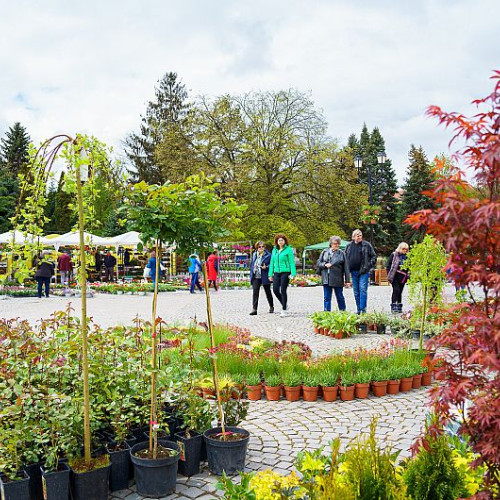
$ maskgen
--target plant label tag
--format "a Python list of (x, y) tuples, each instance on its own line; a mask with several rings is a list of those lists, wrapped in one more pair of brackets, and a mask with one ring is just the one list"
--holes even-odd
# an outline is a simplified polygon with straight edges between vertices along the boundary
[(179, 446), (180, 456), (180, 460), (182, 461), (186, 461), (185, 454), (185, 450), (184, 443), (180, 441), (177, 441), (177, 443)]

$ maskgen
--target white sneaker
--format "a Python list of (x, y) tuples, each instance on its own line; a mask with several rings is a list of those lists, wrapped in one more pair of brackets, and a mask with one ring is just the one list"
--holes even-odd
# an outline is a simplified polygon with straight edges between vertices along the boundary
[(283, 310), (282, 312), (281, 310), (280, 317), (282, 317), (282, 318), (287, 316), (286, 312)]

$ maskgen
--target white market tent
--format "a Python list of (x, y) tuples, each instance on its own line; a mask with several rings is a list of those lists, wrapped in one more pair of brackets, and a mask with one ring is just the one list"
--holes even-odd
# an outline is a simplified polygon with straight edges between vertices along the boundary
[[(42, 242), (47, 246), (54, 246), (57, 251), (61, 246), (79, 246), (80, 243), (79, 234), (78, 232), (69, 232), (54, 238), (42, 238)], [(84, 235), (84, 241), (86, 245), (101, 245), (103, 246), (108, 245), (108, 238), (104, 238), (85, 232)]]
[(15, 237), (15, 244), (22, 244), (26, 242), (26, 241), (31, 242), (36, 238), (34, 235), (28, 234), (26, 238), (22, 231), (14, 230), (16, 231), (10, 231), (0, 234), (0, 243), (11, 243), (14, 235)]
[(113, 245), (117, 247), (120, 246), (131, 246), (136, 247), (141, 241), (139, 237), (140, 232), (134, 231), (130, 231), (123, 234), (114, 237), (106, 238), (108, 245)]

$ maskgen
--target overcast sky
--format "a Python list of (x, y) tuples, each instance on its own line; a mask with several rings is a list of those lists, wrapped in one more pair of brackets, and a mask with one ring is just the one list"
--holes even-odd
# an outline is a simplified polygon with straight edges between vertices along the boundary
[(0, 0), (0, 136), (16, 121), (21, 121), (36, 142), (60, 132), (92, 134), (121, 151), (121, 142), (127, 133), (137, 129), (147, 101), (153, 98), (155, 84), (167, 71), (176, 71), (193, 96), (295, 88), (310, 93), (318, 108), (322, 109), (329, 124), (329, 134), (344, 144), (351, 132), (359, 133), (363, 124), (379, 126), (400, 182), (404, 177), (410, 143), (421, 144), (430, 158), (447, 151), (451, 134), (423, 115), (427, 105), (436, 104), (450, 111), (473, 112), (470, 101), (492, 91), (491, 70), (500, 69), (500, 5), (498, 0), (370, 1), (298, 0), (154, 0), (88, 0), (84, 2)]

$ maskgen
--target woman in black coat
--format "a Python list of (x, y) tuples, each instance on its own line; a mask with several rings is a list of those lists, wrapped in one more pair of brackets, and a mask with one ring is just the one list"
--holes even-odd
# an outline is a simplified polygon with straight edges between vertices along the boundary
[(271, 257), (271, 253), (265, 248), (265, 245), (261, 240), (255, 244), (255, 251), (252, 257), (250, 269), (250, 280), (253, 290), (253, 309), (250, 315), (256, 315), (257, 313), (258, 303), (260, 291), (260, 287), (263, 286), (267, 299), (270, 308), (268, 312), (273, 313), (274, 311), (273, 297), (271, 291), (271, 283), (268, 276)]
[(408, 244), (402, 241), (398, 246), (395, 252), (390, 255), (386, 268), (387, 272), (387, 279), (391, 284), (393, 290), (391, 304), (391, 311), (394, 313), (401, 313), (403, 308), (402, 299), (403, 290), (408, 278), (408, 272), (400, 268), (406, 259), (409, 248)]
[(324, 311), (331, 311), (331, 306), (332, 292), (335, 292), (338, 308), (342, 311), (346, 310), (346, 306), (345, 299), (343, 295), (343, 287), (350, 282), (350, 275), (348, 262), (344, 251), (340, 249), (341, 238), (337, 236), (332, 236), (329, 241), (330, 247), (322, 251), (321, 255), (317, 262), (317, 269), (321, 274), (324, 293)]

